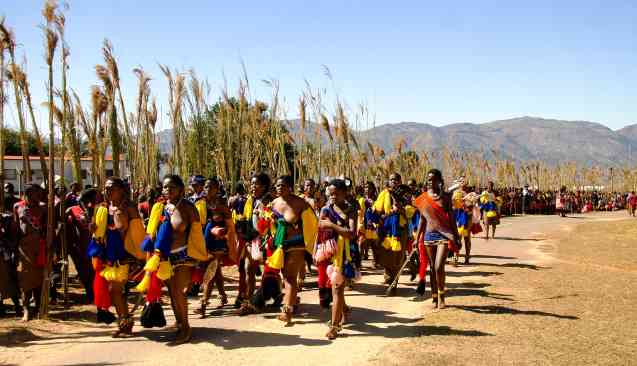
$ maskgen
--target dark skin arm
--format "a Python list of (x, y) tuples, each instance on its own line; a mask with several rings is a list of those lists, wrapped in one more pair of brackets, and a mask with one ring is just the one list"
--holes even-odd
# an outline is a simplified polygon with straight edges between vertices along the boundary
[[(334, 231), (339, 235), (343, 236), (344, 238), (351, 239), (355, 238), (356, 228), (356, 222), (355, 218), (350, 215), (347, 216), (348, 222), (348, 227), (344, 227), (333, 223), (322, 214), (319, 224), (319, 228), (326, 229), (330, 229)], [(342, 215), (342, 211), (338, 213)]]
[(451, 195), (446, 193), (443, 197), (444, 207), (450, 219), (450, 224), (456, 245), (460, 245), (460, 235), (459, 237), (457, 226), (454, 217), (452, 209), (451, 200)]
[(417, 233), (416, 237), (417, 241), (415, 242), (419, 242), (424, 239), (424, 236), (427, 223), (426, 218), (425, 220), (424, 215), (421, 214), (418, 227), (417, 229)]

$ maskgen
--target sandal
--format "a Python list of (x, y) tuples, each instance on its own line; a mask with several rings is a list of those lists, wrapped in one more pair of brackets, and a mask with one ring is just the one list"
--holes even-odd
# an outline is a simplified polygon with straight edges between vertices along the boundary
[(252, 305), (248, 303), (243, 303), (237, 312), (239, 316), (244, 316), (257, 313), (257, 309)]
[(286, 305), (284, 305), (282, 311), (278, 316), (277, 314), (277, 319), (285, 323), (286, 327), (292, 324), (292, 309)]
[(228, 304), (228, 300), (227, 295), (221, 295), (220, 300), (220, 304), (215, 308), (220, 309), (224, 307), (224, 306)]
[(118, 330), (115, 331), (112, 336), (114, 338), (119, 338), (123, 337), (132, 336), (132, 329), (134, 324), (133, 320), (129, 317), (125, 317), (119, 321), (119, 325)]
[(207, 302), (203, 301), (202, 301), (199, 308), (194, 311), (197, 314), (199, 314), (201, 319), (203, 319), (207, 316), (206, 315)]
[(337, 338), (338, 334), (338, 328), (336, 327), (330, 326), (330, 328), (326, 334), (326, 336), (329, 340), (333, 340)]

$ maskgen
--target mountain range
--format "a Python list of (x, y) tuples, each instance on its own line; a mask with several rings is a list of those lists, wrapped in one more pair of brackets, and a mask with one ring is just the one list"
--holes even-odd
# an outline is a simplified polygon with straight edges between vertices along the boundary
[[(380, 147), (387, 153), (391, 152), (400, 140), (404, 143), (403, 150), (430, 151), (437, 152), (446, 147), (453, 151), (461, 152), (482, 151), (489, 155), (495, 152), (499, 157), (519, 161), (541, 160), (551, 164), (570, 161), (575, 161), (582, 165), (619, 166), (632, 163), (633, 150), (637, 150), (637, 123), (618, 130), (613, 130), (599, 123), (583, 121), (568, 121), (530, 117), (520, 117), (480, 124), (470, 123), (457, 123), (438, 127), (427, 123), (411, 122), (404, 122), (385, 124), (369, 129), (354, 132), (358, 141), (363, 147), (367, 141)], [(170, 130), (159, 132), (162, 151), (169, 152), (172, 141)], [(301, 134), (299, 120), (289, 120), (286, 124), (293, 138), (298, 142)], [(317, 124), (308, 123), (304, 132), (305, 138), (316, 137)], [(322, 143), (327, 144), (327, 134), (322, 132)]]

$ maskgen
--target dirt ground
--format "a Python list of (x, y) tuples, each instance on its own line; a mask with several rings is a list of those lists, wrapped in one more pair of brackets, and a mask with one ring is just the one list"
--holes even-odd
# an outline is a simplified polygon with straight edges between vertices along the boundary
[[(448, 268), (448, 309), (432, 312), (428, 292), (425, 299), (415, 297), (414, 286), (407, 275), (402, 275), (397, 297), (385, 297), (381, 272), (366, 268), (362, 282), (346, 294), (346, 300), (353, 309), (352, 316), (341, 337), (331, 342), (324, 338), (329, 314), (320, 311), (317, 290), (302, 291), (302, 307), (293, 327), (283, 327), (271, 313), (236, 317), (231, 307), (213, 311), (207, 319), (200, 319), (193, 313), (195, 298), (190, 307), (193, 343), (176, 347), (171, 345), (175, 329), (146, 329), (136, 326), (134, 338), (110, 339), (113, 327), (95, 324), (92, 306), (75, 306), (68, 316), (56, 310), (50, 320), (24, 324), (14, 319), (0, 319), (0, 364), (58, 365), (179, 364), (186, 365), (220, 361), (225, 364), (294, 365), (407, 364), (448, 365), (551, 365), (624, 365), (637, 364), (637, 260), (637, 219), (629, 219), (624, 212), (578, 216), (571, 218), (530, 216), (505, 219), (496, 234), (496, 240), (474, 239), (473, 264)], [(231, 302), (237, 282), (229, 282)], [(170, 325), (174, 320), (168, 306), (166, 316)], [(315, 286), (315, 277), (309, 277), (308, 283)]]

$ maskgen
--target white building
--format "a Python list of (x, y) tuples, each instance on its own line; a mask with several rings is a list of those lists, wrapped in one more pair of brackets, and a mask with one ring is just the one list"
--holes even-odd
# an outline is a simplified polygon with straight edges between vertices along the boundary
[[(23, 170), (23, 161), (22, 156), (4, 156), (4, 179), (5, 183), (12, 183), (17, 191), (22, 191), (22, 187), (26, 183)], [(95, 183), (94, 176), (91, 171), (92, 167), (92, 157), (81, 157), (81, 173), (84, 185)], [(43, 178), (39, 156), (29, 156), (32, 175), (32, 181), (36, 183), (43, 183)], [(67, 186), (74, 181), (72, 165), (72, 159), (66, 158), (64, 164), (64, 176)], [(113, 175), (113, 162), (111, 156), (106, 156), (105, 161), (106, 177)], [(124, 159), (120, 159), (120, 172), (123, 178), (129, 174)], [(55, 158), (55, 175), (59, 176), (61, 175), (59, 170), (60, 162), (59, 158)], [(46, 157), (47, 166), (48, 168), (48, 157)]]

